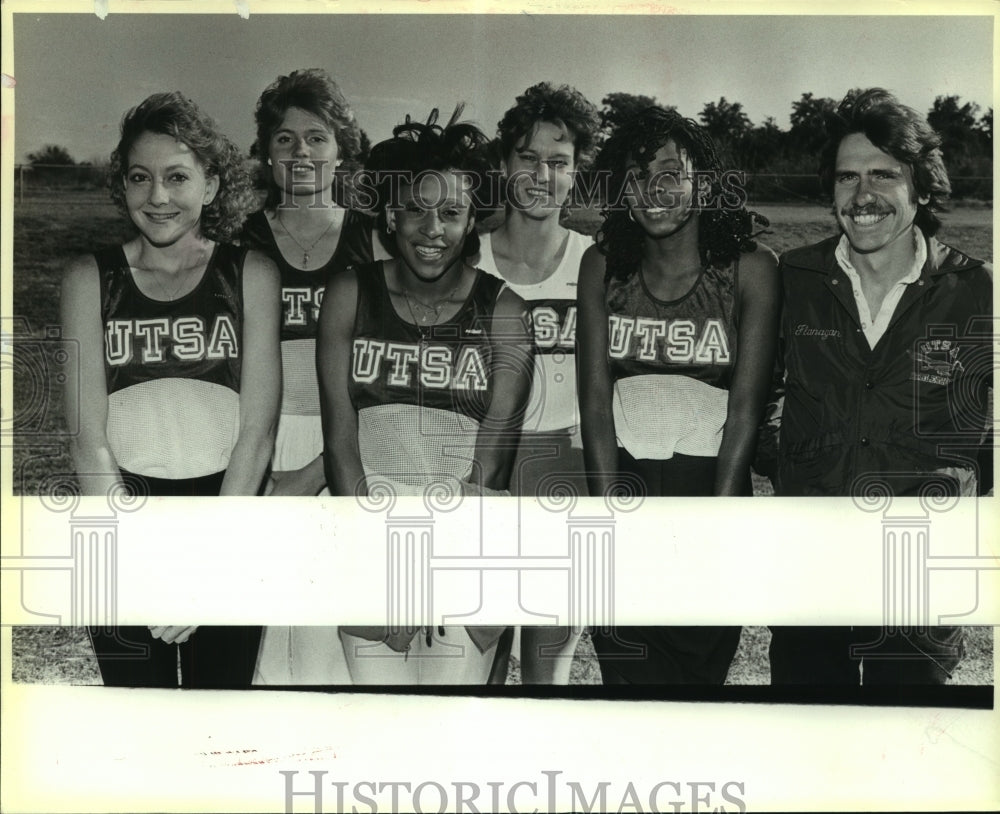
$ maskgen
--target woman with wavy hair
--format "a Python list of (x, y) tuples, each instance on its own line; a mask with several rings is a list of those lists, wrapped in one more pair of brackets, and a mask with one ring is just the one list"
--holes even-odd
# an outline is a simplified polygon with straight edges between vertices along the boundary
[[(266, 257), (226, 242), (237, 234), (254, 201), (249, 178), (237, 149), (195, 105), (179, 93), (155, 93), (125, 115), (108, 174), (112, 198), (138, 231), (133, 240), (72, 261), (62, 281), (61, 311), (65, 336), (79, 344), (79, 364), (66, 379), (67, 414), (80, 416), (79, 432), (72, 441), (72, 456), (84, 494), (105, 494), (119, 490), (156, 495), (255, 495), (259, 491), (272, 449), (280, 388), (278, 345), (278, 275)], [(177, 687), (177, 644), (180, 648), (182, 687), (245, 686), (250, 683), (260, 636), (260, 627), (150, 626), (90, 630), (105, 685)]]
[(272, 495), (316, 495), (325, 489), (322, 455), (322, 435), (315, 365), (316, 324), (325, 287), (330, 275), (350, 265), (372, 261), (370, 219), (348, 205), (347, 174), (339, 169), (353, 164), (361, 152), (361, 132), (347, 101), (335, 81), (322, 69), (302, 69), (277, 78), (260, 96), (256, 110), (257, 137), (251, 152), (259, 160), (258, 183), (267, 193), (263, 208), (250, 216), (243, 230), (242, 242), (270, 256), (281, 272), (282, 315), (281, 338), (283, 377), (282, 405), (268, 489)]
[[(328, 484), (335, 494), (364, 496), (370, 493), (422, 494), (446, 488), (456, 495), (505, 494), (532, 376), (531, 329), (525, 303), (501, 280), (469, 265), (477, 251), (475, 191), (487, 171), (485, 135), (474, 126), (458, 122), (460, 107), (445, 126), (436, 125), (436, 109), (426, 124), (408, 121), (394, 129), (392, 138), (373, 147), (365, 168), (378, 201), (379, 236), (392, 259), (350, 269), (330, 280), (321, 312), (317, 352)], [(479, 684), (487, 682), (496, 663), (503, 670), (507, 658), (495, 658), (504, 627), (432, 627), (421, 631), (379, 626), (340, 628), (353, 683), (410, 684)]]
[[(752, 239), (755, 215), (745, 210), (745, 194), (725, 168), (704, 128), (672, 111), (653, 106), (634, 115), (610, 137), (597, 160), (597, 168), (609, 177), (608, 197), (597, 242), (584, 256), (579, 279), (577, 349), (581, 419), (588, 480), (592, 496), (627, 488), (648, 496), (750, 495), (750, 465), (773, 371), (776, 351), (779, 285), (775, 255)], [(739, 627), (627, 627), (592, 632), (605, 683), (723, 683), (739, 641)], [(646, 658), (634, 658), (644, 647)]]
[[(257, 136), (251, 152), (259, 160), (257, 185), (267, 191), (263, 208), (251, 215), (244, 228), (241, 242), (267, 255), (277, 264), (281, 277), (281, 350), (283, 383), (280, 415), (266, 493), (275, 496), (311, 496), (327, 493), (323, 463), (323, 442), (315, 358), (316, 334), (321, 303), (330, 277), (350, 265), (373, 260), (371, 218), (350, 207), (351, 192), (344, 169), (352, 166), (361, 153), (361, 132), (346, 98), (328, 73), (320, 69), (301, 69), (279, 77), (262, 92), (256, 107)], [(334, 626), (268, 626), (264, 632), (254, 683), (266, 685), (341, 684), (350, 682)]]
[[(581, 259), (592, 239), (563, 225), (578, 169), (586, 169), (594, 157), (599, 126), (598, 109), (574, 88), (542, 82), (526, 89), (500, 119), (496, 144), (505, 185), (504, 221), (492, 232), (481, 236), (479, 267), (504, 279), (530, 306), (535, 329), (535, 376), (511, 481), (512, 492), (534, 498), (563, 488), (586, 495), (582, 447), (579, 434), (575, 366), (576, 287)], [(559, 626), (527, 625), (520, 627), (521, 681), (527, 684), (567, 684), (574, 652), (582, 630)]]

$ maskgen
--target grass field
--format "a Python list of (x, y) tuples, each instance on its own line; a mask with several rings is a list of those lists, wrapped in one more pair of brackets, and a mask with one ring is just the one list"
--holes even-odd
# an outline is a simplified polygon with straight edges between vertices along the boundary
[[(13, 363), (15, 380), (13, 425), (15, 430), (13, 493), (36, 495), (44, 478), (56, 474), (73, 472), (67, 449), (61, 389), (51, 381), (59, 372), (50, 352), (58, 340), (46, 337), (45, 328), (58, 324), (58, 282), (67, 258), (127, 239), (130, 229), (102, 192), (57, 194), (29, 198), (14, 208), (14, 314), (20, 328), (36, 341), (17, 348)], [(99, 676), (84, 631), (70, 628), (24, 628), (15, 629), (14, 680), (86, 684), (99, 683)], [(825, 206), (752, 206), (770, 221), (769, 231), (758, 239), (777, 253), (822, 239), (836, 231), (833, 217)], [(987, 206), (958, 206), (945, 217), (941, 238), (976, 256), (992, 261), (992, 208)], [(729, 684), (766, 684), (770, 680), (767, 659), (768, 630), (762, 627), (745, 627), (739, 650), (730, 671)], [(956, 674), (954, 684), (991, 684), (993, 680), (993, 637), (991, 628), (970, 629), (967, 644), (968, 656)], [(599, 672), (587, 639), (579, 647), (573, 673), (573, 683), (599, 684)], [(575, 212), (569, 225), (585, 233), (593, 232), (601, 219), (592, 211)], [(768, 482), (755, 480), (755, 492), (761, 495), (770, 493)], [(513, 661), (509, 682), (519, 683), (518, 665)]]
[[(77, 628), (43, 627), (21, 627), (13, 629), (13, 681), (27, 683), (101, 685), (100, 675), (85, 630)], [(730, 685), (766, 685), (771, 681), (767, 655), (770, 633), (766, 627), (744, 627), (739, 648), (731, 666), (726, 683)], [(966, 629), (966, 649), (968, 654), (956, 671), (950, 683), (957, 685), (993, 685), (993, 628), (975, 627)], [(585, 634), (578, 647), (571, 673), (571, 683), (577, 685), (597, 685), (601, 683), (600, 672), (589, 637)], [(511, 658), (507, 685), (520, 685), (520, 666), (516, 658)]]

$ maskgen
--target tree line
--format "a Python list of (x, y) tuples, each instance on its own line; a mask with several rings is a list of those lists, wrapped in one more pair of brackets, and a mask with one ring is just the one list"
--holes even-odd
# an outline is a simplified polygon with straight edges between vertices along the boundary
[[(839, 101), (805, 92), (791, 104), (790, 127), (783, 130), (771, 116), (755, 126), (739, 102), (730, 102), (724, 97), (704, 105), (697, 117), (719, 147), (727, 166), (747, 172), (750, 197), (755, 200), (823, 199), (816, 179), (817, 157), (826, 137), (827, 120), (835, 111)], [(958, 95), (937, 96), (927, 115), (929, 123), (942, 137), (945, 162), (953, 182), (953, 197), (992, 199), (992, 108), (982, 112), (976, 103), (962, 101)], [(27, 156), (35, 183), (60, 186), (98, 186), (102, 184), (106, 168), (90, 162), (77, 163), (64, 147), (49, 144)], [(655, 97), (614, 91), (601, 100), (601, 140), (606, 139), (621, 122), (639, 110), (656, 103)], [(78, 171), (66, 174), (51, 167), (79, 167)], [(363, 130), (362, 149), (365, 154), (371, 142)]]
[[(779, 197), (784, 193), (792, 197), (815, 197), (820, 192), (815, 178), (819, 153), (826, 139), (828, 119), (834, 114), (840, 101), (806, 92), (791, 104), (790, 127), (783, 130), (771, 116), (755, 126), (739, 102), (730, 102), (724, 97), (704, 105), (697, 117), (719, 147), (727, 165), (753, 175), (806, 176), (798, 181), (791, 178), (775, 179), (769, 186), (762, 177), (755, 180), (756, 190), (751, 190), (751, 196), (759, 200), (770, 192)], [(937, 96), (927, 114), (928, 123), (943, 137), (942, 150), (949, 173), (953, 180), (953, 197), (972, 197), (986, 199), (992, 198), (992, 107), (982, 113), (977, 103), (963, 102), (958, 95)], [(640, 109), (656, 103), (655, 97), (625, 93), (611, 93), (602, 99), (601, 122), (604, 137), (608, 136), (619, 123)]]

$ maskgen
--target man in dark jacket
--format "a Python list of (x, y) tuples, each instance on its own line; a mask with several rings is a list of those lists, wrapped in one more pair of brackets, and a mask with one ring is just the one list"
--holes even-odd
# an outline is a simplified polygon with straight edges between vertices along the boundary
[[(840, 105), (821, 159), (820, 175), (833, 200), (841, 235), (785, 253), (781, 262), (784, 296), (782, 333), (785, 376), (776, 483), (777, 495), (892, 497), (925, 494), (974, 495), (990, 487), (992, 454), (988, 400), (992, 381), (992, 280), (988, 265), (938, 241), (934, 236), (941, 224), (933, 212), (950, 191), (937, 136), (922, 117), (882, 89), (850, 92)], [(771, 660), (773, 684), (857, 684), (862, 673), (864, 684), (943, 683), (961, 657), (960, 628), (920, 627), (911, 628), (772, 628)]]

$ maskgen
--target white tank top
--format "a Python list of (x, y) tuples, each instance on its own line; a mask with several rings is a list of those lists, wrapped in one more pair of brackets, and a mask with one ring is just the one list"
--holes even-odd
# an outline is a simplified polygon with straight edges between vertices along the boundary
[[(535, 368), (531, 394), (522, 432), (575, 431), (579, 424), (575, 368), (575, 343), (577, 283), (582, 255), (592, 243), (592, 238), (570, 230), (560, 266), (545, 280), (536, 284), (523, 284), (507, 281), (511, 289), (525, 300), (531, 310), (535, 337)], [(496, 266), (492, 249), (491, 234), (481, 235), (481, 246), (478, 267), (495, 276), (505, 279)]]

